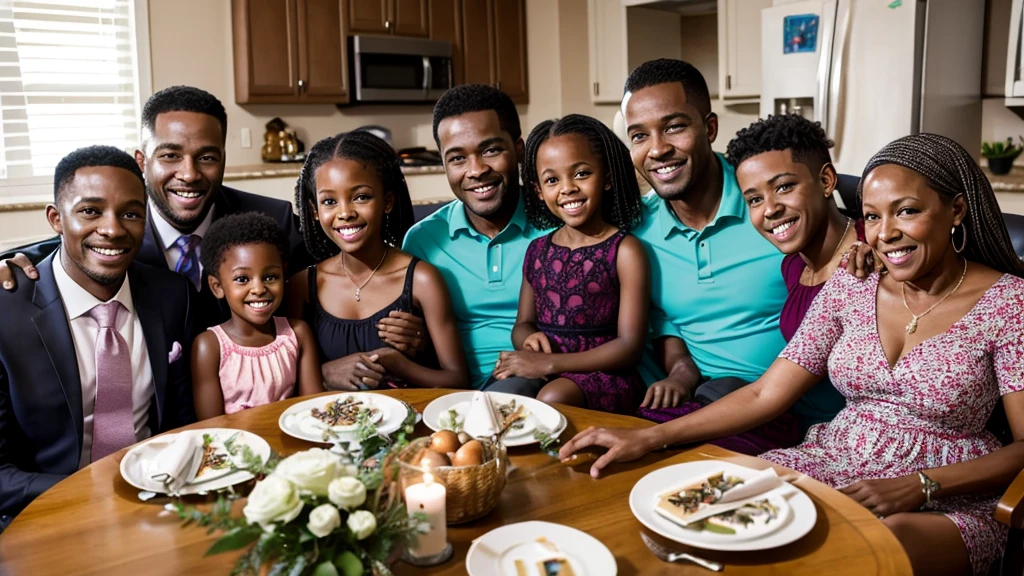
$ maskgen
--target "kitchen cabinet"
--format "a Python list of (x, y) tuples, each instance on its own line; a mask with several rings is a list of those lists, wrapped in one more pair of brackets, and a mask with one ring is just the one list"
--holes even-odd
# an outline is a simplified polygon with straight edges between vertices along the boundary
[(588, 0), (587, 11), (591, 101), (595, 103), (619, 103), (622, 98), (622, 90), (628, 74), (627, 63), (628, 40), (627, 25), (627, 7), (619, 0)]
[(420, 37), (429, 37), (428, 0), (348, 0), (348, 29), (353, 34), (392, 34), (397, 36)]
[(464, 83), (489, 84), (508, 94), (514, 102), (522, 104), (529, 102), (526, 30), (525, 0), (461, 0), (461, 46), (463, 78)]
[(343, 0), (232, 0), (232, 24), (234, 55), (235, 101), (240, 104), (348, 103), (347, 46), (342, 31)]
[(1022, 43), (1022, 28), (1024, 28), (1024, 0), (1013, 0), (1011, 11), (1008, 48), (1006, 64), (1005, 95), (1007, 100), (1006, 105), (1018, 108), (1024, 104), (1024, 73), (1022, 69), (1024, 65), (1024, 43)]
[(723, 99), (746, 99), (753, 100), (759, 98), (761, 87), (761, 9), (772, 7), (772, 0), (717, 0), (718, 22), (719, 82), (720, 94)]
[(464, 83), (464, 75), (463, 71), (465, 56), (463, 52), (462, 31), (462, 13), (459, 0), (432, 0), (430, 5), (429, 18), (429, 39), (449, 42), (452, 46), (452, 67), (453, 81), (455, 85)]

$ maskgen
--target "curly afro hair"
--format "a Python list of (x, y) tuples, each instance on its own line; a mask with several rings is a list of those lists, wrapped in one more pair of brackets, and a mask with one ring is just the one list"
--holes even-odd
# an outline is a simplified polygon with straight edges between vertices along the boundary
[(497, 114), (500, 127), (509, 134), (514, 142), (521, 138), (522, 133), (518, 111), (508, 95), (490, 86), (474, 84), (467, 84), (454, 87), (445, 92), (436, 103), (433, 113), (433, 136), (439, 148), (440, 146), (438, 131), (439, 124), (445, 119), (472, 112), (492, 110)]
[(54, 202), (58, 203), (61, 192), (74, 178), (76, 171), (80, 168), (106, 166), (125, 169), (135, 175), (145, 187), (143, 175), (134, 158), (124, 151), (112, 146), (102, 145), (94, 145), (75, 150), (70, 153), (60, 160), (55, 169), (53, 184), (54, 188)]
[(537, 158), (540, 146), (551, 137), (573, 134), (586, 138), (592, 152), (599, 160), (604, 168), (606, 184), (612, 186), (602, 195), (602, 215), (605, 221), (627, 231), (640, 222), (642, 205), (641, 197), (629, 151), (619, 138), (603, 123), (591, 117), (577, 114), (570, 114), (560, 119), (544, 121), (535, 127), (528, 137), (521, 175), (523, 183), (522, 192), (528, 219), (537, 229), (547, 229), (562, 226), (562, 221), (550, 211), (544, 201), (538, 198), (536, 191), (539, 184)]
[(655, 85), (677, 82), (682, 85), (688, 102), (696, 107), (702, 116), (707, 116), (711, 111), (711, 102), (706, 80), (698, 69), (689, 63), (681, 60), (663, 58), (645, 62), (632, 71), (625, 82), (624, 93), (631, 93)]
[(274, 219), (265, 214), (257, 212), (248, 212), (226, 216), (215, 220), (201, 240), (200, 261), (206, 273), (216, 276), (228, 250), (236, 246), (267, 243), (274, 246), (278, 249), (284, 264), (286, 251), (284, 235), (280, 227)]
[(225, 141), (227, 133), (227, 116), (223, 104), (213, 95), (201, 89), (189, 86), (178, 85), (166, 88), (155, 93), (144, 104), (141, 117), (144, 129), (152, 134), (154, 130), (156, 119), (160, 114), (179, 111), (205, 114), (213, 117), (219, 122)]
[(812, 121), (794, 113), (786, 115), (771, 115), (754, 123), (738, 132), (736, 136), (728, 143), (726, 155), (729, 163), (735, 167), (748, 158), (770, 151), (790, 151), (794, 161), (807, 165), (813, 175), (818, 173), (824, 165), (832, 162), (829, 150), (833, 145), (819, 122)]

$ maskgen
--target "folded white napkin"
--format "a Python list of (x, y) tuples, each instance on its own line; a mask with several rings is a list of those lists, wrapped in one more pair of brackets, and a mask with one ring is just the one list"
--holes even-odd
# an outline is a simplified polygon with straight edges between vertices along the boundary
[(153, 457), (148, 468), (148, 474), (151, 479), (164, 485), (168, 493), (174, 493), (178, 491), (194, 479), (202, 460), (203, 446), (202, 434), (195, 431), (185, 431), (180, 433), (163, 449)]
[(766, 493), (782, 485), (783, 481), (779, 478), (774, 469), (769, 468), (750, 476), (740, 485), (726, 492), (718, 502), (703, 509), (682, 520), (675, 519), (684, 526), (713, 516), (739, 508), (762, 496)]
[(476, 391), (471, 400), (469, 409), (465, 418), (463, 426), (465, 432), (474, 437), (488, 437), (498, 432), (498, 419), (495, 414), (489, 395), (486, 392)]

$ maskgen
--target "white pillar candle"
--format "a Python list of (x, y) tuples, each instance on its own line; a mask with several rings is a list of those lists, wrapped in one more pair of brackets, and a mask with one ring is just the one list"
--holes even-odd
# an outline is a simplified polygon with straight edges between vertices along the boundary
[(417, 535), (417, 541), (409, 549), (410, 554), (417, 557), (427, 557), (437, 555), (444, 551), (447, 545), (446, 498), (446, 489), (442, 484), (434, 482), (432, 474), (424, 473), (424, 483), (409, 485), (405, 492), (405, 497), (408, 514), (420, 512), (426, 515), (430, 528), (427, 533)]

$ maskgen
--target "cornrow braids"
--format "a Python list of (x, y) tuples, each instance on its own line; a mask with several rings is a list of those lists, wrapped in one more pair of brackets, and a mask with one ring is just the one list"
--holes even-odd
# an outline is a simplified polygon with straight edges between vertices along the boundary
[(964, 195), (967, 205), (967, 211), (962, 223), (967, 236), (963, 257), (1004, 273), (1024, 278), (1024, 264), (1015, 252), (990, 182), (970, 154), (957, 142), (941, 135), (923, 133), (903, 137), (883, 147), (866, 165), (857, 193), (862, 196), (864, 179), (873, 169), (886, 164), (895, 164), (919, 173), (927, 179), (928, 185), (950, 202), (958, 195)]
[(527, 139), (525, 154), (521, 169), (521, 175), (523, 183), (522, 192), (528, 219), (537, 229), (548, 229), (560, 226), (564, 223), (551, 212), (536, 192), (539, 185), (537, 170), (537, 157), (540, 146), (551, 137), (572, 134), (583, 136), (587, 141), (593, 153), (602, 163), (610, 189), (604, 191), (602, 199), (602, 215), (606, 221), (625, 231), (629, 230), (639, 224), (641, 217), (642, 200), (629, 151), (623, 143), (605, 124), (591, 117), (577, 114), (570, 114), (560, 119), (544, 121), (534, 128)]
[(334, 159), (352, 160), (373, 167), (382, 183), (384, 193), (391, 192), (394, 198), (392, 210), (384, 216), (382, 234), (384, 242), (393, 247), (400, 247), (405, 236), (414, 221), (411, 199), (398, 157), (393, 148), (380, 138), (366, 131), (358, 130), (326, 138), (316, 143), (307, 155), (296, 184), (295, 201), (300, 220), (300, 227), (307, 250), (317, 262), (324, 260), (339, 253), (341, 249), (328, 238), (319, 223), (316, 206), (316, 173), (321, 166)]

